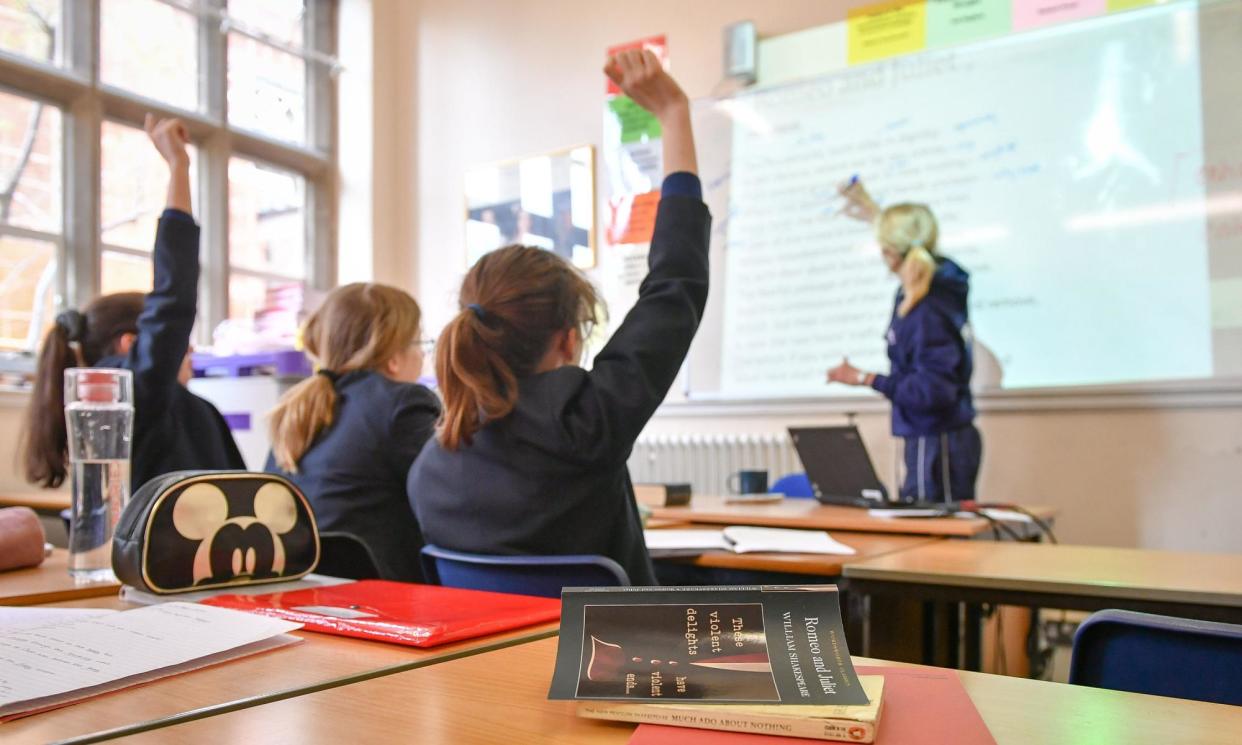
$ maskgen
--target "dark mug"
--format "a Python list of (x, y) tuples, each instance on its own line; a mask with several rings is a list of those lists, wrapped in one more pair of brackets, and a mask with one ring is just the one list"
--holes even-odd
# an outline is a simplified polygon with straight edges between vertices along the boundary
[(764, 494), (768, 492), (768, 472), (764, 470), (742, 470), (729, 476), (726, 483), (730, 492), (734, 494)]

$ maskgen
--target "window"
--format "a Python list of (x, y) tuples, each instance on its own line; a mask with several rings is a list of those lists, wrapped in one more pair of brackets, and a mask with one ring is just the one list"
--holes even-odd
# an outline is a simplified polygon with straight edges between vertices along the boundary
[(333, 245), (326, 205), (334, 197), (333, 95), (335, 0), (0, 0), (0, 77), (8, 87), (0, 90), (0, 350), (32, 351), (57, 309), (81, 305), (101, 293), (151, 289), (151, 252), (156, 222), (164, 207), (168, 168), (151, 148), (141, 125), (145, 112), (186, 118), (192, 136), (191, 163), (195, 215), (203, 228), (203, 278), (198, 327), (205, 338), (225, 319), (251, 320), (265, 339), (290, 339), (308, 290), (330, 287)]
[(61, 0), (0, 0), (0, 49), (42, 62), (56, 62), (60, 57)]
[(44, 102), (0, 92), (0, 348), (28, 349), (33, 347), (46, 324), (50, 322), (54, 303), (57, 260), (62, 242), (61, 179), (61, 111)]

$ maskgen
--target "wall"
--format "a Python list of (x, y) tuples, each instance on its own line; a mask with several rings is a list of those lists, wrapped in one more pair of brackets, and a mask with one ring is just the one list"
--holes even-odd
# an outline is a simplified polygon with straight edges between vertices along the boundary
[[(779, 3), (727, 0), (638, 0), (622, 3), (540, 0), (501, 3), (484, 0), (374, 0), (378, 33), (399, 33), (405, 45), (388, 82), (395, 87), (376, 91), (377, 100), (393, 101), (401, 131), (417, 151), (415, 173), (397, 174), (392, 190), (417, 220), (414, 235), (418, 256), (413, 266), (402, 265), (402, 284), (415, 289), (426, 311), (428, 331), (438, 329), (452, 312), (463, 266), (462, 175), (468, 165), (585, 143), (601, 144), (603, 50), (610, 44), (661, 32), (668, 35), (672, 70), (692, 97), (707, 95), (720, 84), (722, 26), (750, 18), (764, 37), (841, 20), (848, 7), (864, 3), (783, 0)], [(986, 411), (979, 420), (986, 440), (981, 492), (991, 498), (1060, 506), (1060, 535), (1068, 542), (1206, 551), (1242, 551), (1242, 510), (1235, 503), (1242, 494), (1242, 409), (1228, 407), (1063, 411)], [(779, 431), (791, 424), (841, 422), (840, 415), (700, 414), (693, 408), (669, 407), (649, 425), (649, 432)], [(864, 413), (858, 419), (881, 474), (891, 474), (894, 446), (883, 413)], [(378, 17), (395, 11), (400, 6), (401, 28), (382, 27)], [(381, 159), (409, 157), (402, 150), (387, 152), (376, 147)]]

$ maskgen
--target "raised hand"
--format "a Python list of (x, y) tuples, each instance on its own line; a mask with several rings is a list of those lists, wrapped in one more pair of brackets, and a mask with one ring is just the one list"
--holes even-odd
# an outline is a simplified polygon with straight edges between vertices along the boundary
[(171, 167), (178, 166), (188, 166), (189, 160), (187, 147), (189, 140), (188, 130), (179, 118), (160, 119), (149, 113), (145, 116), (144, 128), (152, 143), (161, 156)]
[(667, 116), (678, 113), (688, 107), (688, 97), (674, 79), (666, 72), (653, 52), (645, 49), (625, 50), (609, 59), (604, 68), (605, 74), (628, 96), (641, 106), (662, 120)]
[(880, 214), (880, 208), (866, 190), (861, 181), (855, 178), (838, 185), (838, 193), (847, 200), (845, 205), (840, 212), (855, 219), (867, 222), (874, 222)]

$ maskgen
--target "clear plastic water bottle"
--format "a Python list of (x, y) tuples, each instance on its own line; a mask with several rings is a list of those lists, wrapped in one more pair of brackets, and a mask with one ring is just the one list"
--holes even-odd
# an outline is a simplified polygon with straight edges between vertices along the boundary
[(115, 581), (111, 566), (111, 542), (120, 512), (130, 496), (130, 467), (133, 409), (132, 374), (127, 369), (73, 368), (65, 372), (65, 413), (67, 428), (72, 494), (69, 546), (69, 573), (82, 582)]

